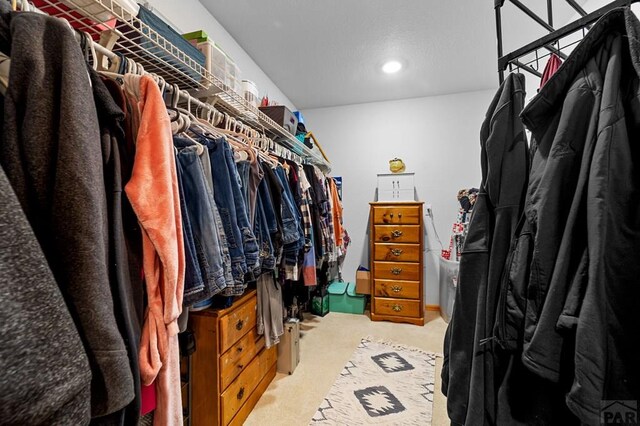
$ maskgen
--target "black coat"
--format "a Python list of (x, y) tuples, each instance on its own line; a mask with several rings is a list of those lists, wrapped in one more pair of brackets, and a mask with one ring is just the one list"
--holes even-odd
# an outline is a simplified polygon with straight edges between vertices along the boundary
[(496, 394), (494, 387), (494, 361), (491, 342), (486, 340), (492, 335), (500, 282), (511, 240), (521, 213), (527, 180), (528, 154), (524, 127), (519, 117), (524, 105), (524, 75), (511, 73), (506, 79), (495, 96), (489, 108), (481, 130), (481, 149), (482, 181), (461, 256), (459, 281), (452, 318), (447, 331), (444, 350), (445, 358), (442, 374), (443, 392), (447, 397), (448, 414), (453, 423), (472, 425), (496, 422), (494, 409)]
[(640, 79), (640, 24), (630, 9), (620, 9), (609, 13), (594, 26), (564, 64), (526, 108), (522, 116), (534, 139), (537, 149), (533, 160), (525, 210), (526, 218), (514, 249), (499, 310), (496, 334), (502, 346), (521, 356), (523, 364), (552, 387), (559, 388), (572, 412), (585, 424), (599, 424), (601, 400), (640, 400), (640, 369), (637, 351), (640, 346), (640, 262), (637, 255), (640, 244), (640, 172), (636, 166), (640, 158)]

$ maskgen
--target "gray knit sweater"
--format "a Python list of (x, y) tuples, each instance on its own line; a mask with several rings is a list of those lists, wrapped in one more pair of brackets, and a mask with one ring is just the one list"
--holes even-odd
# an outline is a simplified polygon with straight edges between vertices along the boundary
[[(73, 35), (62, 21), (34, 13), (0, 13), (0, 50), (11, 57), (10, 81), (4, 104), (3, 130), (0, 142), (0, 162), (41, 247), (70, 312), (83, 343), (91, 368), (91, 413), (94, 418), (115, 412), (128, 404), (134, 397), (132, 373), (123, 340), (116, 322), (108, 272), (108, 220), (98, 119), (84, 59), (79, 46)], [(46, 320), (49, 312), (43, 308), (39, 314)], [(43, 303), (40, 297), (33, 297), (33, 304)]]
[(90, 388), (91, 374), (87, 358), (78, 333), (44, 256), (2, 168), (0, 168), (0, 381), (0, 424), (58, 424), (75, 425), (88, 423), (90, 415)]

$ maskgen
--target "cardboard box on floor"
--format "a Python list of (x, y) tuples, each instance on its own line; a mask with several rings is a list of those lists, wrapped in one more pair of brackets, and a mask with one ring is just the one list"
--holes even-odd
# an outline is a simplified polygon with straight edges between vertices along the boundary
[(356, 293), (360, 294), (371, 295), (371, 288), (370, 271), (360, 270), (356, 272)]

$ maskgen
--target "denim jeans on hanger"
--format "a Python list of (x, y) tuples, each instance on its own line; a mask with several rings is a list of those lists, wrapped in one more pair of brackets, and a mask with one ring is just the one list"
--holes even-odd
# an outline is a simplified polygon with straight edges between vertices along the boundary
[(248, 275), (244, 282), (255, 280), (260, 271), (259, 258), (259, 250), (256, 239), (249, 221), (247, 206), (242, 195), (241, 180), (234, 158), (232, 150), (229, 144), (226, 140), (222, 139), (219, 143), (222, 145), (227, 167), (231, 178), (231, 187), (235, 204), (238, 224), (240, 227), (243, 238), (243, 243), (244, 253), (248, 271)]
[(178, 150), (178, 161), (182, 169), (183, 185), (188, 214), (193, 230), (194, 240), (202, 275), (205, 280), (205, 291), (203, 297), (209, 297), (220, 292), (227, 286), (224, 275), (221, 246), (213, 215), (212, 202), (206, 187), (206, 183), (198, 152), (205, 148), (198, 146), (188, 139), (174, 137), (174, 145)]
[(276, 234), (279, 230), (278, 224), (271, 195), (271, 191), (268, 183), (266, 179), (263, 179), (259, 185), (258, 190), (263, 209), (268, 232), (271, 234)]
[(184, 286), (183, 305), (189, 306), (206, 298), (204, 281), (201, 273), (196, 251), (194, 237), (185, 199), (183, 180), (183, 171), (176, 151), (175, 159), (176, 163), (177, 179), (180, 197), (181, 214), (183, 235), (185, 251), (185, 273)]
[(305, 243), (304, 232), (302, 226), (302, 219), (295, 204), (294, 198), (284, 171), (283, 167), (276, 167), (275, 172), (283, 188), (283, 204), (282, 211), (285, 234), (289, 233), (289, 238), (284, 237), (286, 242), (283, 249), (283, 260), (282, 265), (285, 269), (285, 273), (289, 279), (297, 279), (295, 271), (295, 266), (302, 263), (303, 250)]
[(242, 160), (236, 162), (237, 171), (240, 178), (241, 188), (243, 198), (247, 212), (247, 214), (250, 223), (254, 223), (254, 219), (251, 215), (249, 208), (249, 182), (250, 164), (248, 160)]
[[(256, 214), (256, 200), (258, 191), (258, 187), (264, 176), (262, 169), (258, 160), (257, 155), (254, 155), (249, 164), (248, 198), (249, 210), (249, 217), (251, 222), (254, 223)], [(253, 218), (253, 221), (250, 219)]]
[(218, 231), (221, 249), (225, 279), (227, 286), (225, 290), (224, 295), (229, 292), (233, 293), (236, 285), (232, 272), (232, 267), (230, 254), (226, 235), (220, 214), (217, 206), (214, 200), (214, 190), (210, 159), (208, 150), (204, 149), (199, 154), (200, 159), (203, 169), (207, 188), (209, 192), (216, 227)]
[(269, 229), (269, 225), (266, 217), (262, 194), (257, 191), (256, 198), (256, 219), (254, 225), (254, 232), (257, 237), (260, 250), (260, 254), (261, 272), (271, 271), (275, 269), (276, 259), (274, 253), (274, 248), (271, 239), (271, 235)]
[(268, 163), (262, 161), (261, 166), (264, 173), (264, 177), (263, 182), (266, 184), (258, 190), (266, 190), (269, 196), (264, 198), (270, 200), (270, 204), (265, 202), (265, 209), (266, 217), (270, 225), (271, 239), (274, 249), (274, 254), (276, 258), (276, 264), (280, 264), (282, 257), (284, 243), (283, 242), (282, 207), (283, 199), (282, 186), (274, 171)]
[(244, 288), (245, 276), (247, 269), (246, 259), (244, 253), (242, 234), (241, 230), (238, 224), (238, 218), (233, 197), (232, 181), (226, 163), (224, 151), (221, 141), (225, 139), (210, 139), (200, 135), (197, 140), (208, 148), (213, 180), (213, 193), (215, 202), (218, 208), (221, 218), (231, 259), (232, 273), (235, 285), (238, 289)]
[(301, 224), (301, 219), (292, 194), (283, 168), (279, 166), (275, 169), (276, 175), (280, 181), (283, 189), (283, 204), (282, 208), (283, 230), (284, 235), (283, 236), (285, 247), (290, 244), (297, 243), (302, 239), (302, 245), (304, 245), (304, 236)]

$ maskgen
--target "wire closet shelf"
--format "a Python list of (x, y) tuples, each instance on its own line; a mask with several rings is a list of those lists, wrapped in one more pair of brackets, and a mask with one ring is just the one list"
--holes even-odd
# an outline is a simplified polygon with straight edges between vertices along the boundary
[(37, 8), (48, 15), (65, 19), (76, 29), (87, 33), (97, 42), (111, 50), (143, 66), (146, 71), (160, 76), (169, 84), (175, 84), (191, 93), (194, 98), (205, 99), (217, 109), (234, 117), (257, 130), (266, 132), (277, 142), (301, 157), (307, 162), (318, 166), (326, 172), (330, 172), (330, 164), (317, 150), (311, 149), (302, 143), (293, 135), (250, 103), (201, 65), (190, 57), (151, 27), (112, 0), (42, 0)]

